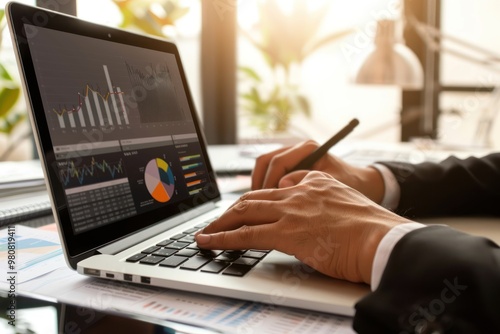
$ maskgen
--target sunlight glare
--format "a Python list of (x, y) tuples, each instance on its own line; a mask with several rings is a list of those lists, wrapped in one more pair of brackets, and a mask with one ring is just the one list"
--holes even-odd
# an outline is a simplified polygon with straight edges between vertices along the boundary
[(194, 37), (199, 35), (201, 31), (201, 0), (185, 0), (181, 2), (182, 7), (183, 6), (189, 7), (189, 11), (187, 14), (176, 21), (176, 28), (179, 34), (184, 37)]
[(82, 19), (92, 22), (105, 25), (112, 26), (118, 26), (122, 20), (122, 16), (119, 10), (115, 4), (110, 0), (86, 0), (84, 1), (77, 1), (77, 16)]

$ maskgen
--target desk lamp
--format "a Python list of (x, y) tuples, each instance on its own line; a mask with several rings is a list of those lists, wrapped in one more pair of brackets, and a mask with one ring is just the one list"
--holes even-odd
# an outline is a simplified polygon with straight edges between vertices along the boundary
[(423, 69), (416, 55), (402, 42), (402, 38), (396, 34), (396, 21), (387, 19), (377, 21), (377, 29), (374, 42), (375, 46), (374, 50), (368, 55), (360, 67), (356, 75), (355, 82), (359, 84), (368, 84), (395, 85), (407, 90), (419, 90), (423, 88)]
[[(375, 84), (396, 85), (405, 90), (423, 90), (423, 69), (416, 55), (406, 46), (402, 42), (402, 38), (397, 37), (395, 20), (382, 20), (378, 22), (374, 49), (367, 57), (359, 68), (354, 81), (359, 84)], [(411, 16), (406, 18), (411, 27), (415, 30), (425, 43), (432, 51), (449, 54), (475, 64), (486, 67), (493, 71), (499, 72), (500, 56), (495, 53), (458, 38), (444, 34), (436, 28), (421, 22)], [(473, 141), (474, 146), (491, 147), (490, 138), (493, 122), (500, 109), (500, 86), (496, 85), (490, 98), (482, 108), (482, 114), (478, 123)], [(448, 46), (446, 47), (440, 43), (445, 40), (462, 48), (462, 50)], [(469, 51), (464, 53), (463, 49)]]

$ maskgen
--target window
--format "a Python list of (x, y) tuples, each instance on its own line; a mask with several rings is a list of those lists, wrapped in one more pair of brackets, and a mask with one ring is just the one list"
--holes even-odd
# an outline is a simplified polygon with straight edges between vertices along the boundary
[[(407, 140), (412, 136), (429, 136), (445, 146), (457, 147), (465, 145), (497, 147), (500, 141), (496, 131), (497, 123), (495, 119), (498, 102), (493, 99), (491, 92), (498, 83), (500, 46), (493, 33), (498, 25), (493, 13), (499, 9), (499, 4), (492, 0), (479, 3), (469, 0), (452, 1), (448, 0), (436, 0), (418, 1), (406, 0), (406, 4), (410, 11), (422, 21), (437, 29), (443, 34), (443, 38), (437, 40), (437, 49), (420, 37), (413, 30), (406, 34), (411, 37), (410, 44), (420, 57), (425, 68), (426, 85), (422, 93), (411, 95), (403, 95), (403, 111), (415, 109), (424, 115), (405, 128), (404, 134)], [(492, 51), (497, 59), (496, 66), (487, 66), (475, 64), (471, 59), (486, 59), (483, 52), (476, 52), (469, 46), (460, 46), (463, 42)], [(463, 55), (470, 56), (468, 60), (464, 59)], [(458, 37), (458, 43), (452, 39)], [(475, 135), (480, 128), (479, 136)]]
[[(485, 1), (459, 0), (442, 0), (441, 30), (444, 34), (455, 37), (496, 54), (498, 58), (495, 66), (489, 66), (481, 65), (469, 60), (464, 60), (446, 51), (442, 51), (440, 73), (441, 93), (439, 97), (440, 111), (438, 139), (442, 142), (457, 145), (489, 145), (493, 147), (500, 145), (500, 127), (497, 114), (500, 107), (499, 96), (487, 92), (500, 84), (500, 42), (497, 36), (497, 31), (500, 26), (496, 15), (500, 10), (500, 2), (492, 0)], [(472, 52), (471, 48), (461, 47), (447, 40), (442, 42), (442, 47), (447, 49), (453, 48), (459, 52), (477, 59), (485, 59), (484, 53)], [(480, 124), (482, 116), (484, 123)]]
[[(398, 87), (366, 86), (354, 84), (352, 78), (358, 64), (371, 48), (377, 19), (384, 18), (400, 19), (400, 8), (397, 1), (379, 0), (357, 0), (348, 2), (320, 0), (297, 0), (293, 1), (268, 0), (264, 1), (240, 1), (238, 8), (238, 111), (238, 138), (240, 142), (278, 141), (292, 137), (292, 141), (310, 138), (323, 142), (353, 117), (360, 118), (361, 124), (349, 138), (365, 139), (394, 142), (399, 140), (399, 118), (401, 98), (401, 91)], [(287, 79), (310, 104), (310, 115), (308, 116), (298, 108), (291, 116), (290, 125), (285, 134), (269, 131), (273, 126), (273, 119), (262, 117), (263, 112), (254, 100), (265, 100), (270, 103), (270, 99), (278, 84), (282, 84)], [(255, 43), (266, 45), (263, 39), (266, 30), (273, 29), (283, 29), (274, 42), (290, 52), (294, 51), (294, 46), (302, 51), (307, 48), (298, 39), (310, 44), (336, 34), (340, 34), (339, 38), (331, 40), (312, 52), (300, 62), (293, 62), (288, 72), (281, 66), (269, 66), (269, 55), (255, 47)], [(275, 10), (271, 19), (266, 22), (266, 15), (259, 12), (259, 7), (263, 10)], [(242, 71), (241, 67), (252, 70), (252, 75), (258, 75), (261, 81), (249, 78), (248, 72)], [(303, 30), (314, 32), (311, 36), (300, 36)], [(267, 131), (260, 131), (259, 126), (264, 127), (268, 126)], [(326, 11), (324, 16), (319, 15), (318, 11)], [(312, 29), (314, 24), (318, 25), (317, 30)], [(321, 22), (316, 22), (317, 17), (321, 17)], [(288, 30), (284, 28), (288, 24)], [(309, 21), (307, 15), (311, 16)]]
[[(31, 131), (27, 121), (26, 107), (21, 90), (21, 84), (13, 50), (10, 34), (6, 25), (6, 19), (3, 10), (8, 1), (0, 0), (1, 15), (0, 24), (0, 70), (1, 74), (0, 85), (0, 161), (7, 160), (23, 160), (32, 158), (34, 150), (31, 138)], [(34, 5), (35, 0), (24, 0), (23, 3)]]
[[(178, 44), (198, 112), (204, 121), (209, 143), (259, 142), (293, 138), (294, 141), (310, 138), (322, 141), (353, 117), (360, 118), (361, 124), (349, 138), (356, 139), (393, 142), (401, 139), (400, 112), (413, 103), (423, 110), (423, 93), (417, 92), (409, 94), (396, 87), (354, 85), (352, 78), (358, 64), (371, 47), (377, 19), (387, 17), (397, 19), (401, 17), (399, 0), (355, 0), (348, 2), (324, 0), (220, 0), (212, 1), (190, 0), (172, 0), (171, 2), (190, 10), (176, 21), (175, 27), (169, 26), (163, 32)], [(284, 17), (292, 12), (294, 4), (306, 4), (309, 11), (325, 7), (325, 14), (312, 38), (320, 39), (347, 30), (351, 33), (323, 45), (300, 62), (292, 64), (289, 79), (309, 103), (310, 116), (300, 112), (294, 113), (285, 135), (262, 131), (256, 124), (263, 123), (252, 116), (246, 95), (255, 87), (263, 98), (269, 97), (283, 73), (283, 69), (270, 67), (265, 55), (251, 41), (261, 42), (263, 24), (258, 5), (275, 2)], [(437, 88), (432, 93), (435, 99), (429, 111), (435, 120), (432, 131), (424, 130), (420, 122), (404, 136), (407, 125), (403, 124), (403, 136), (405, 140), (413, 136), (433, 136), (443, 142), (454, 144), (472, 144), (483, 106), (491, 100), (490, 90), (498, 84), (498, 73), (444, 53), (439, 58), (432, 75)], [(455, 36), (500, 54), (500, 43), (494, 34), (497, 24), (494, 15), (500, 9), (497, 1), (489, 0), (480, 2), (469, 0), (414, 1), (406, 0), (405, 6), (425, 16), (435, 11), (438, 16), (437, 23), (444, 33)], [(121, 14), (113, 0), (67, 1), (69, 6), (77, 4), (78, 16), (84, 19), (114, 26), (121, 25)], [(236, 69), (230, 60), (203, 79), (203, 74), (220, 55), (236, 52)], [(233, 29), (236, 37), (234, 45), (218, 44), (212, 36), (221, 36), (217, 26), (224, 31)], [(424, 42), (407, 38), (406, 42), (425, 58)], [(500, 143), (500, 131), (496, 131), (499, 122), (492, 119), (492, 143)], [(12, 58), (4, 61), (5, 53), (12, 52), (4, 47), (0, 55), (7, 66), (15, 66)], [(240, 68), (250, 69), (260, 77), (261, 82), (252, 82), (248, 72)], [(164, 14), (158, 3), (150, 9), (160, 16)], [(292, 27), (292, 35), (301, 33), (301, 22)], [(209, 6), (213, 11), (211, 21), (207, 20), (206, 10)], [(220, 136), (212, 141), (218, 134), (235, 131), (234, 135)], [(203, 94), (219, 84), (220, 90)], [(213, 32), (202, 36), (202, 25), (204, 30)], [(216, 125), (209, 124), (213, 120), (218, 120)], [(231, 20), (231, 14), (235, 17), (235, 25)], [(228, 80), (234, 73), (235, 81)], [(37, 3), (51, 2), (38, 0)], [(229, 33), (226, 40), (232, 38)], [(7, 40), (4, 45), (11, 45)]]
[[(361, 124), (351, 138), (390, 141), (399, 141), (399, 117), (401, 101), (401, 89), (393, 87), (360, 86), (352, 83), (352, 76), (359, 61), (370, 48), (375, 31), (374, 29), (377, 19), (388, 16), (398, 18), (397, 0), (357, 0), (350, 2), (334, 2), (327, 0), (296, 0), (222, 1), (179, 0), (170, 2), (189, 8), (189, 13), (176, 22), (176, 29), (165, 30), (165, 35), (174, 32), (173, 39), (179, 46), (197, 109), (203, 118), (209, 143), (227, 143), (268, 140), (276, 140), (279, 136), (261, 132), (245, 109), (241, 97), (249, 87), (248, 77), (244, 79), (241, 71), (234, 68), (219, 68), (202, 82), (202, 67), (209, 68), (211, 64), (206, 58), (219, 59), (221, 53), (228, 54), (237, 51), (237, 68), (249, 67), (263, 78), (259, 88), (267, 95), (274, 88), (275, 74), (270, 69), (262, 53), (255, 48), (246, 36), (250, 35), (255, 37), (259, 35), (259, 21), (258, 4), (277, 2), (285, 17), (292, 7), (291, 3), (306, 4), (311, 12), (325, 7), (326, 11), (313, 38), (320, 40), (330, 35), (350, 30), (350, 34), (343, 35), (337, 39), (323, 45), (300, 62), (299, 66), (293, 65), (291, 79), (310, 106), (310, 117), (300, 112), (292, 116), (290, 131), (286, 135), (298, 140), (311, 138), (322, 141), (331, 136), (331, 132), (342, 126), (353, 117), (360, 118)], [(82, 0), (76, 2), (78, 16), (89, 21), (116, 26), (121, 24), (121, 14), (113, 0)], [(221, 90), (213, 94), (209, 90), (209, 99), (222, 95), (235, 95), (236, 106), (226, 103), (212, 103), (202, 96), (221, 76), (230, 77), (232, 72), (237, 78), (238, 89), (234, 91), (235, 82), (228, 80), (221, 83)], [(215, 25), (223, 25), (224, 29), (238, 30), (236, 45), (218, 45), (216, 40), (221, 36)], [(204, 30), (213, 30), (214, 34), (205, 38), (205, 50), (200, 47), (203, 6), (214, 9), (214, 21), (204, 23)], [(227, 136), (218, 142), (210, 141), (210, 135), (233, 131), (237, 125), (237, 137)], [(238, 16), (238, 23), (231, 27), (231, 17), (228, 13)], [(214, 128), (207, 124), (212, 120), (223, 120)], [(293, 34), (302, 29), (298, 26), (291, 26)], [(154, 7), (151, 9), (161, 16), (161, 8)], [(223, 113), (223, 108), (234, 116)]]
[[(200, 52), (201, 12), (201, 5), (200, 0), (179, 0), (163, 1), (164, 7), (158, 2), (154, 2), (131, 0), (126, 1), (100, 0), (79, 0), (77, 4), (77, 16), (88, 21), (115, 27), (120, 27), (144, 34), (155, 34), (160, 37), (169, 39), (175, 42), (179, 48), (192, 94), (198, 113), (201, 113)], [(124, 13), (131, 14), (126, 10), (133, 10), (133, 15), (136, 22), (128, 22), (124, 24)], [(121, 3), (122, 12), (117, 4)], [(171, 9), (171, 13), (166, 12)]]

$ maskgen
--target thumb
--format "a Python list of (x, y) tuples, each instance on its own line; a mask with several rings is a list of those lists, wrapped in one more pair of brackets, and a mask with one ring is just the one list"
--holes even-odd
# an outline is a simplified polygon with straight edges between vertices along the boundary
[(282, 177), (279, 182), (278, 184), (278, 188), (285, 188), (294, 186), (301, 182), (308, 173), (309, 171), (304, 170), (300, 170), (300, 171), (293, 172)]

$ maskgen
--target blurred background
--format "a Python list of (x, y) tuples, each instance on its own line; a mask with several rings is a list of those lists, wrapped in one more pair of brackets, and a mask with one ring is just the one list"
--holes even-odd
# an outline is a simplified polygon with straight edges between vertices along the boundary
[[(291, 143), (310, 138), (322, 142), (355, 116), (362, 122), (353, 135), (352, 139), (391, 143), (422, 138), (446, 147), (479, 147), (493, 149), (500, 147), (500, 134), (497, 114), (500, 107), (500, 94), (496, 88), (499, 83), (500, 41), (496, 35), (500, 2), (493, 0), (349, 0), (200, 0), (23, 0), (22, 2), (54, 9), (94, 22), (171, 40), (178, 44), (198, 114), (204, 127), (209, 144), (257, 143), (278, 142)], [(0, 160), (21, 160), (34, 158), (33, 142), (12, 47), (2, 10), (0, 14), (1, 39), (0, 43)], [(0, 8), (8, 1), (1, 0)]]

